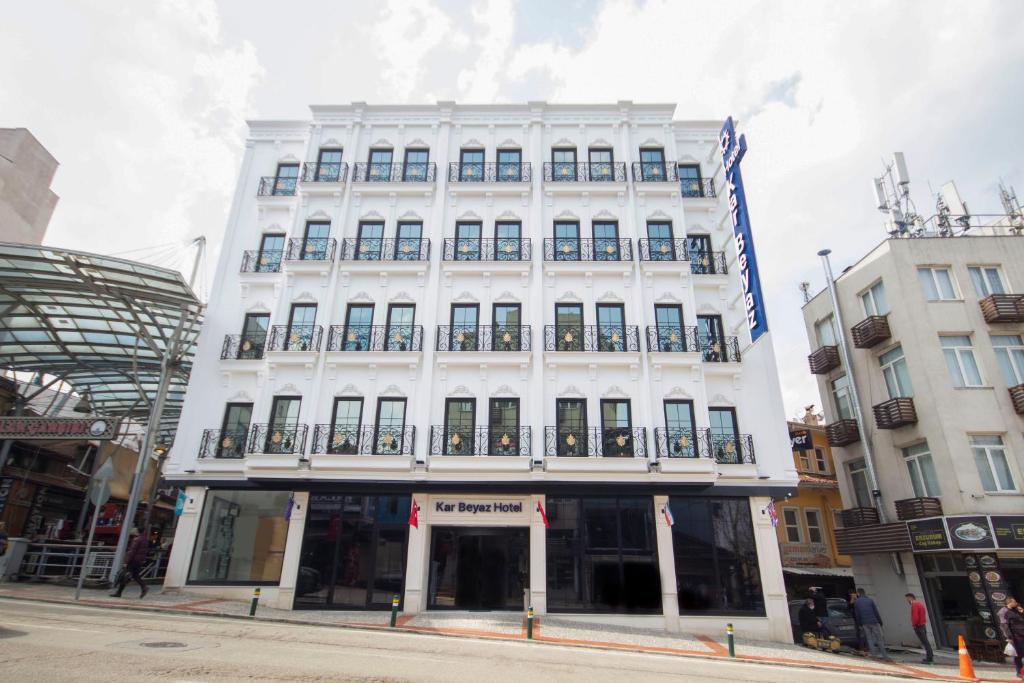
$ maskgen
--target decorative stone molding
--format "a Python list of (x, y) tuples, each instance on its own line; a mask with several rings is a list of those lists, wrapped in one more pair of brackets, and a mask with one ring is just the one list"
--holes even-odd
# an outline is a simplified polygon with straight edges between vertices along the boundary
[(714, 314), (718, 314), (718, 311), (716, 309), (705, 302), (700, 305), (698, 309), (698, 313)]
[(563, 137), (550, 145), (555, 148), (560, 147), (568, 147), (575, 148), (577, 143), (567, 138)]
[(334, 392), (334, 396), (363, 396), (363, 392), (357, 387), (353, 384), (349, 383), (340, 389)]
[(497, 145), (498, 148), (521, 148), (521, 144), (515, 140), (508, 138), (504, 140), (504, 141)]
[(603, 138), (598, 138), (589, 143), (589, 147), (594, 148), (611, 148), (614, 146), (610, 142)]
[(621, 295), (613, 291), (609, 290), (599, 296), (597, 300), (601, 302), (612, 302), (619, 303), (623, 302)]
[(639, 147), (641, 148), (658, 147), (663, 147), (664, 143), (653, 138), (648, 138), (642, 142)]
[(228, 403), (253, 403), (252, 397), (246, 391), (242, 390), (230, 396), (227, 400)]
[(471, 138), (461, 143), (461, 148), (465, 149), (470, 148), (475, 148), (480, 149), (486, 146), (476, 138)]
[(325, 141), (320, 143), (320, 147), (325, 147), (329, 148), (336, 147), (343, 147), (342, 143), (335, 138), (332, 137)]
[(674, 295), (671, 291), (666, 291), (659, 296), (655, 301), (659, 303), (682, 303), (682, 300)]
[(670, 215), (663, 211), (659, 209), (648, 215), (648, 219), (663, 220), (671, 220)]
[(406, 143), (404, 147), (407, 149), (424, 148), (430, 149), (427, 142), (420, 138), (414, 138), (414, 139)]
[(376, 141), (370, 144), (370, 148), (395, 148), (392, 142), (385, 138), (380, 138)]
[(575, 220), (579, 220), (579, 216), (570, 210), (569, 209), (565, 209), (555, 216), (555, 220), (566, 219)]
[(494, 301), (497, 303), (519, 303), (522, 301), (510, 292), (511, 291), (506, 290), (496, 297)]
[(399, 220), (405, 221), (410, 220), (415, 220), (422, 221), (423, 219), (416, 211), (412, 210), (408, 210), (399, 217)]
[(482, 220), (478, 214), (471, 210), (467, 210), (458, 216), (456, 220), (458, 221), (473, 220)]
[(510, 220), (515, 220), (520, 221), (522, 220), (520, 216), (514, 212), (510, 210), (506, 210), (498, 216), (496, 218), (497, 221)]
[(559, 398), (584, 398), (587, 396), (577, 386), (570, 384), (565, 387), (559, 394)]
[(610, 385), (602, 394), (602, 398), (628, 398), (629, 395), (618, 385)]
[(735, 404), (720, 393), (717, 393), (709, 399), (709, 407), (735, 407)]
[(324, 219), (331, 220), (329, 215), (321, 209), (307, 216), (307, 220), (319, 220)]
[(246, 309), (246, 313), (270, 313), (271, 311), (269, 307), (262, 301), (255, 301), (250, 307)]
[(676, 385), (671, 388), (669, 392), (665, 396), (666, 399), (693, 399), (692, 395), (680, 386)]
[(613, 220), (617, 220), (616, 216), (606, 209), (604, 209), (592, 217), (593, 220), (606, 220), (610, 219)]
[(374, 210), (372, 210), (360, 216), (359, 221), (371, 220), (378, 220), (383, 221), (385, 216)]
[(317, 299), (308, 291), (302, 291), (298, 296), (293, 299), (293, 303), (317, 303)]
[(414, 299), (404, 290), (399, 292), (390, 300), (393, 302), (410, 303), (414, 303)]
[(383, 390), (379, 392), (379, 396), (386, 397), (405, 397), (406, 394), (401, 388), (394, 384), (390, 384)]
[(287, 395), (300, 395), (303, 393), (293, 383), (287, 383), (276, 390), (275, 389), (274, 396)]
[(449, 393), (450, 396), (462, 396), (471, 397), (475, 395), (464, 385), (458, 385), (451, 391)]
[(514, 390), (511, 386), (504, 384), (499, 387), (495, 390), (491, 392), (491, 395), (495, 397), (518, 397), (519, 393)]
[(556, 298), (556, 301), (561, 302), (581, 302), (582, 298), (574, 292), (569, 289), (561, 294)]
[(479, 303), (479, 298), (475, 296), (469, 291), (462, 291), (458, 296), (453, 299), (453, 302), (457, 302), (462, 303), (462, 302)]
[(278, 158), (278, 163), (293, 163), (300, 162), (300, 159), (293, 154), (288, 154)]

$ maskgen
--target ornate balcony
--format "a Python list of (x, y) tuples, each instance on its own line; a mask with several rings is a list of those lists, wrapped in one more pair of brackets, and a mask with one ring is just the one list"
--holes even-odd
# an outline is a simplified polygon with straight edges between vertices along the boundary
[(301, 456), (304, 451), (308, 430), (308, 425), (302, 424), (271, 424), (257, 424), (252, 426), (249, 443), (249, 452), (259, 454), (286, 455), (292, 454)]
[(727, 336), (722, 338), (706, 337), (698, 335), (699, 350), (702, 356), (704, 362), (712, 363), (741, 362), (741, 357), (738, 343), (738, 337), (732, 336)]
[(698, 328), (694, 326), (650, 326), (646, 327), (647, 337), (647, 351), (652, 352), (696, 352), (700, 350), (698, 335)]
[(258, 360), (263, 358), (267, 338), (266, 334), (254, 335), (231, 334), (225, 335), (220, 358), (224, 360)]
[(579, 428), (549, 426), (545, 428), (545, 457), (601, 457), (648, 458), (646, 428), (640, 427), (605, 428), (592, 427), (588, 428)]
[(269, 341), (267, 345), (267, 351), (302, 352), (314, 352), (319, 351), (323, 332), (323, 327), (319, 325), (275, 325), (270, 328)]
[(808, 357), (809, 364), (811, 373), (820, 375), (828, 373), (840, 366), (840, 356), (837, 346), (824, 346), (811, 353)]
[(342, 240), (341, 261), (429, 261), (430, 243), (429, 238), (404, 238), (400, 239), (382, 238), (347, 238)]
[(1008, 389), (1015, 411), (1019, 414), (1024, 415), (1024, 383), (1010, 388)]
[(545, 182), (567, 182), (574, 183), (597, 182), (626, 182), (626, 168), (624, 163), (612, 162), (597, 162), (593, 163), (581, 162), (545, 162), (543, 169)]
[(670, 163), (656, 162), (632, 162), (632, 173), (634, 182), (677, 182), (679, 179), (677, 169), (675, 165)]
[(337, 244), (336, 240), (332, 238), (289, 238), (285, 258), (290, 261), (333, 261)]
[(729, 435), (714, 434), (709, 428), (701, 433), (706, 445), (706, 453), (720, 464), (756, 464), (752, 436), (747, 434)]
[(978, 301), (984, 317), (987, 323), (1015, 323), (1024, 322), (1024, 294), (992, 294)]
[(245, 457), (249, 436), (249, 431), (248, 427), (233, 430), (213, 429), (207, 429), (203, 431), (198, 458), (233, 459), (240, 459)]
[(918, 519), (930, 517), (943, 516), (943, 511), (941, 502), (938, 498), (932, 497), (918, 497), (894, 501), (898, 520), (902, 521)]
[(432, 162), (424, 163), (419, 162), (406, 164), (402, 163), (375, 163), (359, 162), (354, 165), (353, 182), (397, 182), (401, 183), (418, 182), (434, 182), (436, 174), (436, 164)]
[(654, 428), (657, 453), (659, 458), (687, 458), (710, 457), (705, 447), (708, 443), (697, 430), (687, 429), (676, 429)]
[(391, 352), (422, 351), (423, 326), (419, 325), (350, 325), (332, 325), (329, 330), (327, 352)]
[(436, 343), (436, 351), (475, 352), (473, 351), (498, 352), (530, 351), (532, 338), (530, 325), (516, 326), (437, 326)]
[(727, 274), (727, 268), (725, 254), (724, 252), (706, 251), (694, 251), (689, 254), (691, 266), (691, 273), (697, 275)]
[(311, 450), (311, 454), (355, 455), (411, 456), (415, 445), (415, 427), (411, 425), (392, 426), (367, 424), (363, 425), (342, 425), (316, 424), (314, 430), (314, 435)]
[(860, 527), (865, 526), (876, 525), (880, 523), (878, 512), (874, 507), (853, 507), (841, 511), (841, 516), (844, 528)]
[(531, 452), (531, 427), (525, 426), (504, 428), (487, 426), (467, 427), (457, 427), (442, 425), (433, 425), (431, 429), (430, 454), (437, 456), (529, 456)]
[(452, 183), (495, 182), (513, 183), (528, 182), (532, 181), (532, 168), (529, 162), (520, 163), (508, 162), (472, 162), (468, 163), (450, 162), (448, 172), (448, 181)]
[(686, 239), (654, 238), (655, 239), (642, 238), (638, 242), (639, 250), (639, 260), (644, 261), (685, 261), (689, 260), (688, 248)]
[(279, 177), (269, 176), (260, 178), (258, 189), (257, 196), (261, 197), (274, 196), (295, 196), (298, 178), (294, 177)]
[(640, 352), (638, 326), (590, 326), (546, 325), (545, 330), (545, 351), (583, 352)]
[(532, 243), (531, 238), (475, 239), (453, 238), (445, 238), (443, 246), (443, 261), (507, 261), (511, 262), (528, 261), (532, 260)]
[(860, 441), (860, 436), (856, 420), (852, 419), (843, 419), (826, 425), (825, 430), (828, 442), (831, 447), (843, 447)]
[(894, 429), (917, 423), (917, 417), (913, 399), (909, 397), (898, 397), (873, 406), (874, 417), (878, 429)]
[(577, 238), (544, 238), (544, 261), (604, 261), (611, 262), (632, 261), (632, 247), (630, 239), (620, 238), (581, 239)]
[(302, 164), (302, 173), (301, 178), (302, 182), (325, 183), (343, 183), (347, 180), (348, 170), (348, 164), (345, 162), (327, 162), (323, 163), (313, 162), (308, 162)]
[(716, 198), (716, 191), (713, 178), (703, 178), (699, 179), (687, 178), (680, 178), (681, 195), (685, 198)]
[(861, 349), (871, 348), (879, 343), (888, 339), (892, 336), (886, 315), (877, 316), (869, 316), (851, 328), (851, 332), (854, 346)]
[(275, 273), (280, 272), (283, 255), (283, 250), (248, 250), (243, 253), (243, 258), (240, 272), (245, 273)]

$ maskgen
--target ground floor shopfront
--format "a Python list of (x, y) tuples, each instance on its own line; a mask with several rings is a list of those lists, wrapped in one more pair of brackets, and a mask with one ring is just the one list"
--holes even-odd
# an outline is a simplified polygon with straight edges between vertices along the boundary
[(732, 495), (620, 495), (568, 490), (544, 494), (496, 494), (370, 490), (322, 490), (306, 491), (190, 487), (180, 519), (165, 586), (213, 596), (248, 598), (254, 586), (262, 586), (263, 601), (282, 609), (388, 609), (397, 595), (404, 613), (438, 610), (523, 611), (531, 605), (537, 614), (568, 613), (603, 622), (659, 624), (672, 631), (712, 632), (733, 621), (745, 636), (789, 642), (791, 636), (776, 536), (766, 511), (769, 497)]

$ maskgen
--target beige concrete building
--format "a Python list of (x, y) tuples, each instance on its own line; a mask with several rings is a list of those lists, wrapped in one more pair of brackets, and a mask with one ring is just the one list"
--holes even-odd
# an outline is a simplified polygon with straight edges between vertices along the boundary
[(58, 199), (50, 186), (58, 165), (57, 161), (37, 139), (25, 128), (0, 128), (0, 241), (18, 243), (41, 244)]
[[(803, 309), (812, 351), (810, 369), (817, 374), (844, 505), (842, 528), (837, 530), (838, 550), (853, 556), (855, 579), (879, 602), (890, 641), (914, 642), (903, 594), (909, 591), (925, 597), (932, 629), (940, 645), (953, 645), (959, 632), (978, 640), (994, 637), (992, 617), (1008, 593), (1024, 594), (1024, 294), (1024, 238), (1005, 219), (1001, 227), (976, 228), (959, 237), (926, 236), (885, 240), (848, 269), (837, 263), (836, 287), (840, 316), (835, 316), (829, 290), (822, 290)], [(863, 426), (872, 453), (868, 453), (858, 431), (850, 383), (850, 370), (860, 397)], [(852, 369), (843, 364), (838, 334), (846, 335)]]

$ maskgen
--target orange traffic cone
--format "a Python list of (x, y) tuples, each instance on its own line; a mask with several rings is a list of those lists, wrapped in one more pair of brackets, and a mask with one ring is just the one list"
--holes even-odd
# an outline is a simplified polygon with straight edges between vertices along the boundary
[(967, 649), (963, 636), (959, 634), (958, 639), (959, 663), (959, 675), (962, 680), (966, 680), (975, 681), (979, 680), (975, 674), (972, 661)]

